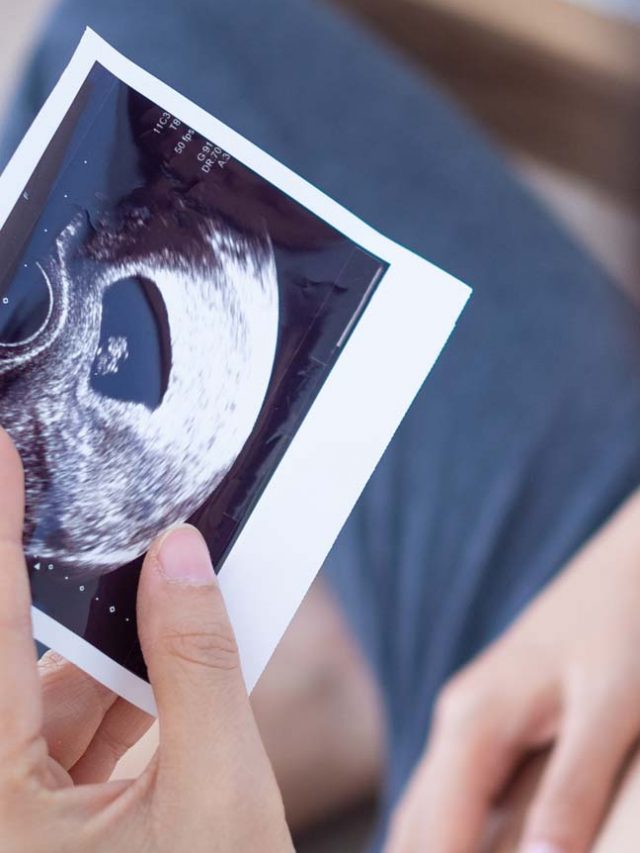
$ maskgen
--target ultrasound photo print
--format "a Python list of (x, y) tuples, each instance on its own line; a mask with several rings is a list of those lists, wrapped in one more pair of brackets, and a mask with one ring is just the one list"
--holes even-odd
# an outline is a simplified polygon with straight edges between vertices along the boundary
[(141, 559), (154, 537), (171, 524), (190, 520), (204, 533), (218, 569), (305, 416), (388, 266), (210, 141), (96, 63), (0, 233), (0, 422), (16, 442), (25, 463), (27, 495), (25, 542), (35, 606), (133, 672), (146, 677), (135, 626), (135, 599)]
[[(163, 528), (188, 518), (216, 488), (235, 462), (256, 422), (272, 372), (278, 329), (278, 287), (274, 256), (268, 237), (248, 237), (220, 220), (204, 216), (186, 217), (188, 239), (181, 247), (130, 251), (153, 228), (157, 240), (172, 223), (173, 213), (160, 213), (158, 220), (137, 208), (126, 213), (116, 229), (94, 230), (80, 212), (55, 240), (51, 254), (31, 267), (49, 297), (43, 324), (33, 333), (15, 330), (4, 336), (0, 374), (7, 383), (0, 404), (1, 419), (22, 451), (28, 469), (26, 544), (28, 553), (54, 563), (68, 575), (86, 577), (108, 573), (140, 555)], [(151, 353), (136, 352), (139, 337)], [(141, 358), (140, 375), (127, 376)]]

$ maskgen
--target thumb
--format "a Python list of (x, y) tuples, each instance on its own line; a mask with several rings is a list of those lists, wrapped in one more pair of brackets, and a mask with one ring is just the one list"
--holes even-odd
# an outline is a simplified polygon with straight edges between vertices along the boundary
[(230, 770), (262, 760), (264, 751), (258, 735), (241, 671), (237, 646), (205, 542), (196, 529), (187, 525), (171, 530), (153, 545), (145, 560), (141, 575), (138, 596), (138, 619), (141, 644), (158, 708), (160, 727), (159, 772), (164, 768), (178, 782), (180, 792), (192, 802), (202, 800), (203, 778), (209, 778), (213, 768), (222, 773), (226, 768)]
[(36, 666), (36, 656), (32, 633), (30, 614), (31, 598), (27, 571), (22, 548), (22, 538), (24, 499), (24, 483), (22, 466), (18, 454), (7, 433), (0, 429), (0, 753), (15, 754), (16, 744), (31, 744), (42, 726), (42, 706), (40, 686)]

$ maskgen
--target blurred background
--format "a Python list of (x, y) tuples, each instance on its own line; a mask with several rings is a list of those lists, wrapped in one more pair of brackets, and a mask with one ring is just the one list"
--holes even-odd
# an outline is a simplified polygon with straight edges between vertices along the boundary
[[(640, 170), (637, 145), (640, 116), (640, 0), (332, 0), (362, 18), (437, 78), (478, 118), (503, 147), (525, 180), (608, 269), (616, 281), (640, 297)], [(0, 115), (34, 38), (54, 0), (0, 0)]]
[(636, 294), (640, 294), (640, 166), (637, 157), (640, 119), (640, 0), (393, 0), (343, 0), (438, 78), (482, 123), (503, 146), (524, 179), (607, 267), (615, 279)]
[[(432, 76), (480, 121), (530, 188), (609, 271), (615, 283), (640, 300), (640, 160), (638, 153), (640, 114), (640, 0), (333, 0), (389, 40)], [(53, 0), (0, 0), (0, 115)], [(321, 853), (363, 850), (370, 822), (370, 809), (366, 807), (359, 813), (313, 834), (298, 847), (305, 853)]]

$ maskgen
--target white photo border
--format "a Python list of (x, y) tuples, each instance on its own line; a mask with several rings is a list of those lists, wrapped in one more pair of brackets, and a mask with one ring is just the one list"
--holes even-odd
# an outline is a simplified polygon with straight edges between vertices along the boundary
[[(219, 578), (239, 647), (247, 689), (252, 690), (384, 451), (447, 340), (471, 292), (469, 288), (435, 266), (390, 241), (285, 166), (183, 96), (128, 60), (92, 31), (87, 29), (72, 59), (0, 179), (0, 229), (4, 224), (94, 64), (99, 63), (123, 82), (213, 142), (368, 251), (390, 264), (388, 269), (227, 557)], [(157, 713), (151, 686), (36, 607), (31, 608), (35, 637), (150, 714)]]

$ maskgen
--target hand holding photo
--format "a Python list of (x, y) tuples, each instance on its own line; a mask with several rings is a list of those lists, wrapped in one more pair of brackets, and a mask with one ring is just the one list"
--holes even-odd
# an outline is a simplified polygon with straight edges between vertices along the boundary
[(167, 527), (189, 521), (204, 533), (238, 638), (246, 684), (252, 688), (407, 409), (447, 339), (470, 292), (464, 285), (378, 234), (258, 148), (137, 67), (89, 31), (0, 181), (0, 423), (15, 441), (25, 464), (27, 499), (24, 543), (29, 565), (36, 636), (135, 704), (153, 713), (154, 703), (137, 637), (135, 603), (140, 563), (152, 540)]

